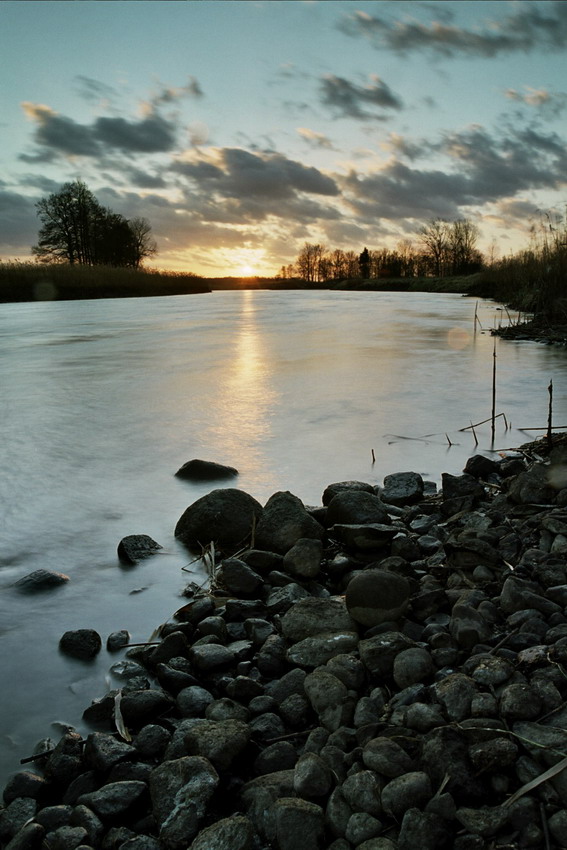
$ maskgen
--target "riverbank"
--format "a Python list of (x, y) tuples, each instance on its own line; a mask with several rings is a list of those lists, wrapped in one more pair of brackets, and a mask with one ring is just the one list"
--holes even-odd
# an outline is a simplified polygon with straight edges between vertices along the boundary
[(0, 818), (0, 841), (11, 850), (49, 846), (69, 850), (81, 846), (135, 850), (211, 850), (304, 849), (425, 850), (503, 847), (561, 848), (567, 844), (567, 787), (562, 774), (566, 696), (567, 588), (564, 456), (560, 436), (550, 448), (542, 441), (494, 460), (480, 455), (469, 459), (462, 475), (443, 475), (439, 493), (416, 473), (389, 474), (379, 488), (359, 481), (328, 485), (319, 507), (309, 508), (289, 493), (275, 493), (263, 507), (241, 490), (215, 489), (193, 503), (177, 521), (176, 536), (192, 548), (196, 539), (217, 541), (205, 554), (212, 583), (207, 591), (189, 584), (183, 604), (151, 644), (131, 648), (111, 669), (121, 684), (86, 708), (84, 717), (95, 731), (84, 738), (70, 729), (58, 742), (42, 741), (37, 757), (7, 783)]

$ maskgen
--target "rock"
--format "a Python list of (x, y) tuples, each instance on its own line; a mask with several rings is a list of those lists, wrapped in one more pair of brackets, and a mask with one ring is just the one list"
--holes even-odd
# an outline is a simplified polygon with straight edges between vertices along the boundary
[(343, 782), (341, 790), (345, 800), (350, 807), (352, 811), (367, 813), (375, 817), (379, 817), (382, 812), (382, 806), (380, 802), (380, 792), (381, 788), (374, 772), (369, 770), (362, 770), (350, 776)]
[(375, 495), (375, 488), (371, 485), (367, 483), (358, 481), (344, 481), (328, 485), (325, 489), (322, 496), (322, 504), (327, 507), (336, 494), (343, 492), (364, 492)]
[(320, 850), (323, 844), (324, 832), (324, 814), (320, 806), (302, 799), (291, 797), (283, 797), (275, 802), (268, 813), (266, 832), (268, 838), (277, 850), (297, 850), (300, 846), (302, 850)]
[(518, 504), (548, 504), (554, 499), (556, 492), (550, 482), (549, 475), (550, 468), (543, 464), (538, 463), (534, 463), (531, 467), (514, 477), (511, 481), (508, 490), (508, 496), (510, 500)]
[(234, 477), (239, 474), (236, 468), (218, 463), (199, 459), (192, 459), (181, 466), (174, 475), (187, 480), (198, 482), (205, 481), (212, 481), (224, 478)]
[(410, 771), (394, 778), (382, 789), (381, 802), (384, 812), (397, 818), (401, 818), (406, 810), (412, 807), (423, 808), (433, 795), (430, 778), (424, 771)]
[(263, 509), (259, 502), (245, 492), (231, 488), (214, 490), (199, 499), (187, 508), (176, 524), (175, 534), (188, 548), (206, 546), (212, 541), (224, 550), (235, 551), (243, 546), (249, 538), (255, 523), (262, 517)]
[(404, 577), (385, 570), (375, 569), (369, 569), (358, 574), (347, 584), (346, 597), (346, 606), (351, 616), (358, 622), (368, 627), (398, 620), (405, 612), (409, 604), (410, 590), (409, 584)]
[(381, 500), (374, 493), (361, 490), (348, 488), (337, 493), (328, 504), (327, 515), (327, 524), (331, 526), (337, 524), (354, 524), (373, 523), (390, 524), (390, 518), (386, 508)]
[(48, 791), (48, 784), (45, 778), (29, 770), (25, 770), (16, 773), (9, 779), (4, 789), (3, 798), (5, 803), (9, 804), (19, 798), (27, 798), (39, 801), (44, 799)]
[(351, 550), (364, 552), (375, 552), (386, 548), (398, 532), (393, 526), (377, 523), (367, 524), (335, 524), (330, 530), (330, 535)]
[(322, 548), (322, 544), (320, 540), (305, 538), (301, 538), (284, 554), (283, 564), (284, 570), (291, 575), (304, 579), (309, 579), (314, 578), (319, 574), (321, 566)]
[(197, 685), (193, 685), (181, 690), (177, 695), (176, 702), (181, 716), (186, 717), (204, 717), (206, 709), (214, 700), (213, 696), (209, 691), (202, 687)]
[(414, 761), (403, 748), (395, 741), (384, 737), (378, 737), (369, 741), (365, 746), (362, 753), (362, 759), (365, 767), (375, 771), (385, 777), (394, 778), (411, 772), (414, 767)]
[(397, 654), (394, 661), (393, 672), (393, 678), (397, 685), (402, 689), (425, 680), (433, 674), (435, 668), (430, 654), (424, 647), (412, 647)]
[(35, 817), (38, 807), (37, 801), (29, 797), (18, 797), (10, 802), (5, 808), (0, 809), (0, 841), (7, 844), (20, 830), (27, 822)]
[(298, 758), (295, 748), (290, 741), (280, 741), (268, 746), (260, 752), (254, 762), (254, 772), (258, 775), (263, 775), (282, 770), (288, 770), (294, 768)]
[(102, 646), (102, 641), (100, 636), (94, 629), (79, 629), (65, 632), (61, 638), (59, 644), (60, 650), (65, 654), (81, 660), (90, 660), (98, 654)]
[(197, 834), (208, 804), (219, 782), (218, 774), (207, 759), (196, 756), (186, 756), (181, 758), (164, 762), (152, 771), (149, 786), (154, 815), (158, 824), (160, 841), (167, 848), (174, 850), (185, 850)]
[(494, 807), (485, 806), (474, 809), (465, 807), (458, 808), (456, 812), (456, 818), (468, 831), (483, 838), (488, 838), (492, 836), (508, 823), (509, 813), (506, 808), (499, 806)]
[(419, 811), (415, 806), (407, 809), (404, 813), (398, 838), (398, 850), (414, 850), (418, 847), (422, 850), (448, 850), (448, 848), (456, 848), (456, 844), (452, 844), (452, 832), (442, 818), (432, 813)]
[(260, 776), (245, 783), (242, 787), (240, 793), (240, 801), (258, 832), (265, 833), (266, 817), (273, 803), (283, 797), (293, 796), (293, 787), (294, 771), (291, 769), (276, 771), (264, 776)]
[(273, 494), (266, 504), (256, 527), (255, 540), (256, 546), (284, 555), (302, 538), (322, 540), (324, 533), (323, 527), (309, 515), (300, 499), (286, 491)]
[(444, 708), (449, 719), (453, 721), (461, 721), (470, 716), (472, 698), (476, 695), (476, 686), (473, 680), (469, 677), (459, 672), (455, 672), (447, 676), (440, 681), (435, 683), (434, 688), (437, 699)]
[(287, 658), (291, 663), (307, 667), (315, 667), (324, 664), (336, 655), (351, 652), (356, 649), (359, 639), (357, 632), (351, 631), (346, 632), (336, 631), (332, 632), (322, 632), (314, 637), (309, 637), (293, 645), (287, 652)]
[(491, 475), (499, 472), (499, 464), (489, 458), (482, 455), (475, 455), (468, 458), (463, 471), (465, 474), (473, 476), (475, 478), (480, 478), (486, 480)]
[(107, 638), (106, 645), (107, 652), (115, 652), (127, 646), (131, 637), (130, 633), (126, 630), (120, 630), (111, 633)]
[(243, 561), (236, 558), (230, 558), (223, 561), (217, 575), (217, 580), (220, 585), (236, 595), (252, 595), (260, 588), (263, 583), (262, 577), (252, 569)]
[(321, 599), (309, 596), (296, 602), (283, 616), (281, 622), (282, 633), (285, 638), (293, 642), (297, 642), (309, 637), (314, 637), (323, 632), (341, 632), (356, 631), (356, 624), (348, 612), (343, 599)]
[(251, 821), (245, 816), (232, 816), (220, 820), (199, 832), (191, 845), (191, 850), (251, 850), (253, 843), (253, 829)]
[(62, 585), (69, 581), (69, 577), (63, 573), (42, 569), (38, 569), (17, 580), (14, 585), (20, 592), (33, 593), (38, 592)]
[(345, 832), (345, 838), (353, 845), (360, 846), (362, 842), (373, 838), (379, 835), (383, 828), (383, 824), (378, 819), (367, 813), (363, 812), (356, 812), (351, 815), (348, 821)]
[(105, 823), (122, 821), (137, 811), (142, 811), (147, 795), (147, 784), (140, 781), (120, 781), (107, 784), (98, 790), (79, 797), (78, 803), (92, 809)]
[(333, 785), (333, 778), (331, 770), (323, 759), (318, 755), (314, 753), (305, 753), (299, 757), (295, 766), (293, 787), (297, 795), (304, 798), (315, 798), (327, 796)]
[(39, 850), (45, 835), (45, 830), (40, 824), (32, 822), (24, 825), (16, 834), (5, 846), (5, 850)]
[(383, 489), (380, 495), (384, 503), (395, 505), (407, 505), (412, 504), (421, 500), (423, 496), (424, 486), (423, 478), (420, 474), (413, 472), (402, 472), (385, 476)]
[(106, 773), (115, 765), (123, 761), (132, 759), (135, 755), (135, 751), (133, 747), (124, 741), (115, 738), (109, 734), (98, 732), (94, 732), (89, 735), (86, 740), (84, 750), (85, 761), (89, 767), (102, 773)]
[(240, 720), (229, 719), (221, 721), (215, 721), (204, 719), (198, 719), (186, 734), (184, 740), (187, 754), (191, 756), (202, 756), (210, 761), (217, 770), (226, 771), (237, 756), (244, 750), (250, 739), (250, 728), (246, 723)]
[(346, 686), (337, 678), (323, 669), (319, 669), (306, 676), (304, 683), (305, 693), (310, 702), (313, 709), (319, 717), (320, 724), (331, 731), (337, 730), (340, 726), (347, 724), (353, 711), (353, 707), (348, 703), (348, 692)]
[(399, 652), (414, 646), (414, 642), (401, 632), (393, 631), (388, 631), (373, 637), (360, 641), (359, 646), (360, 659), (370, 674), (382, 678), (392, 673), (395, 659)]
[(163, 547), (147, 535), (130, 535), (122, 538), (117, 548), (119, 559), (124, 563), (133, 565), (146, 558), (154, 554)]

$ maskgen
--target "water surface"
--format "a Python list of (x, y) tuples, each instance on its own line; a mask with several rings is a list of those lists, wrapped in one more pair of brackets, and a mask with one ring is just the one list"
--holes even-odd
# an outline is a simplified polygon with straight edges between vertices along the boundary
[[(412, 469), (437, 482), (443, 471), (459, 474), (469, 454), (491, 449), (489, 424), (478, 428), (479, 448), (461, 428), (490, 416), (494, 338), (474, 328), (475, 300), (455, 295), (380, 293), (243, 291), (174, 297), (0, 305), (0, 499), (2, 522), (0, 557), (0, 672), (3, 694), (0, 710), (0, 783), (13, 771), (39, 738), (53, 733), (52, 720), (79, 726), (83, 707), (106, 691), (108, 668), (116, 658), (103, 650), (94, 663), (75, 662), (58, 654), (58, 640), (66, 629), (97, 628), (104, 640), (111, 631), (128, 628), (134, 641), (143, 641), (183, 603), (178, 594), (190, 579), (204, 579), (198, 563), (188, 570), (189, 556), (172, 536), (175, 523), (186, 507), (212, 487), (185, 483), (173, 474), (187, 460), (198, 457), (238, 467), (237, 485), (263, 502), (276, 490), (290, 490), (309, 504), (319, 504), (326, 484), (352, 478), (381, 484), (385, 474)], [(499, 418), (494, 449), (514, 447), (534, 436), (516, 429), (546, 425), (549, 379), (554, 380), (555, 422), (567, 425), (566, 355), (563, 350), (536, 344), (497, 341), (498, 411), (506, 414), (509, 430)], [(147, 533), (165, 547), (162, 553), (132, 569), (119, 566), (115, 549), (123, 535)], [(38, 568), (63, 571), (72, 579), (65, 586), (39, 595), (24, 596), (12, 587), (16, 580)], [(491, 302), (480, 302), (477, 314), (486, 329), (502, 316)]]

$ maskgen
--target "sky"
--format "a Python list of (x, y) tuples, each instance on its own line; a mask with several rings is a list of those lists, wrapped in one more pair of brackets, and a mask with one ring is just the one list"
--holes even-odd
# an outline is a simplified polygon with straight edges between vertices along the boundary
[(296, 259), (305, 242), (322, 244), (331, 250), (393, 249), (404, 239), (419, 247), (419, 229), (433, 219), (470, 219), (480, 228), (479, 248), (497, 258), (529, 247), (530, 231), (550, 209), (563, 215), (567, 199), (567, 2), (547, 0), (445, 0), (437, 2), (330, 0), (68, 0), (0, 0), (0, 260), (29, 260), (40, 227), (35, 204), (71, 180), (82, 179), (103, 205), (127, 217), (147, 217), (158, 246), (155, 267), (209, 276), (274, 275)]

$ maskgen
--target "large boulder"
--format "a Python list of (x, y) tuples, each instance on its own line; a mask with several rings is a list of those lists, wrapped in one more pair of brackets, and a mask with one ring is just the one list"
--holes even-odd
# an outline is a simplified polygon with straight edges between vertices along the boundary
[(404, 577), (395, 573), (379, 569), (364, 570), (357, 575), (349, 582), (346, 592), (346, 606), (351, 616), (358, 622), (368, 627), (372, 627), (385, 622), (396, 621), (404, 614), (409, 604), (410, 592), (410, 585)]
[(120, 542), (117, 549), (119, 558), (123, 563), (130, 564), (135, 564), (155, 553), (163, 547), (155, 541), (149, 535), (142, 534), (140, 535), (129, 535), (123, 538)]
[(205, 814), (207, 805), (219, 782), (218, 774), (207, 759), (199, 756), (185, 756), (178, 759), (163, 762), (151, 772), (149, 783), (153, 812), (158, 824), (160, 841), (164, 847), (173, 850), (185, 850), (199, 831), (200, 824)]
[(345, 492), (364, 492), (375, 495), (375, 491), (373, 486), (365, 482), (350, 480), (348, 481), (338, 482), (328, 485), (325, 489), (322, 496), (322, 502), (324, 506), (328, 506), (332, 500), (338, 493)]
[(418, 473), (409, 471), (391, 474), (384, 477), (384, 486), (381, 495), (382, 500), (387, 503), (398, 506), (410, 504), (420, 501), (423, 496), (424, 488), (424, 484), (422, 476)]
[(254, 525), (262, 517), (263, 509), (259, 502), (246, 492), (232, 488), (213, 490), (190, 505), (179, 519), (175, 528), (175, 534), (188, 548), (208, 545), (212, 541), (223, 549), (235, 551), (250, 538)]
[(322, 540), (324, 533), (323, 526), (310, 516), (301, 500), (289, 492), (283, 491), (273, 494), (266, 504), (256, 529), (255, 541), (257, 546), (277, 553), (284, 554), (301, 538), (306, 538)]

